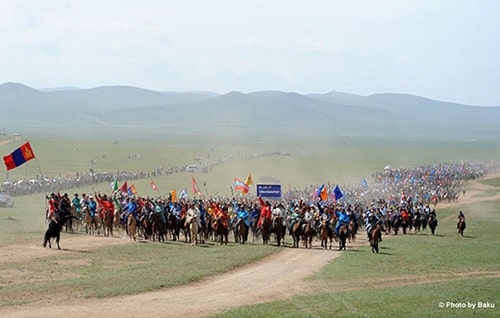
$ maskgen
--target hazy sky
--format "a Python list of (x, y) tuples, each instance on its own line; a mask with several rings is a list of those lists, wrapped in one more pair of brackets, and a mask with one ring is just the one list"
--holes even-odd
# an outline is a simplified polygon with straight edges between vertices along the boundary
[(264, 90), (278, 90), (302, 93), (325, 93), (333, 90), (364, 95), (387, 92), (414, 94), (435, 99), (477, 105), (500, 105), (500, 1), (477, 0), (363, 1), (266, 0), (262, 1), (214, 0), (199, 1), (179, 0), (0, 0), (0, 82), (19, 82), (35, 88), (71, 86), (88, 88), (105, 85), (130, 85), (154, 90), (169, 91), (203, 90), (224, 93), (232, 91), (250, 92)]

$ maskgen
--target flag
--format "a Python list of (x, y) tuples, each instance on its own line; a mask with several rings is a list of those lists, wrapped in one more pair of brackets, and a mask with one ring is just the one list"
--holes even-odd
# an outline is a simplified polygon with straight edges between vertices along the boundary
[(151, 181), (151, 186), (154, 191), (158, 192), (158, 189), (155, 183), (153, 182), (155, 181)]
[(322, 201), (327, 201), (328, 198), (327, 187), (323, 185), (323, 188), (320, 193), (320, 197)]
[(361, 185), (366, 189), (370, 188), (369, 187), (367, 182), (365, 178), (363, 178), (361, 182)]
[(193, 195), (195, 195), (201, 193), (197, 187), (197, 182), (193, 176), (192, 177), (192, 191)]
[(123, 193), (128, 193), (127, 181), (126, 181), (117, 189)]
[(114, 181), (110, 183), (111, 188), (112, 192), (116, 191), (118, 189), (117, 180), (115, 179)]
[(233, 185), (235, 190), (240, 190), (244, 193), (247, 193), (249, 190), (249, 188), (247, 184), (240, 180), (236, 178), (234, 178)]
[(322, 198), (321, 199), (321, 200), (326, 201), (328, 198), (327, 190), (325, 184), (323, 183), (316, 191), (316, 197)]
[(177, 196), (175, 188), (174, 191), (173, 189), (170, 193), (171, 197), (171, 201), (173, 202), (177, 202)]
[(341, 199), (344, 195), (338, 185), (337, 184), (334, 190), (335, 200), (337, 200)]
[(25, 163), (26, 162), (35, 158), (35, 156), (29, 142), (26, 142), (26, 143), (22, 145), (10, 154), (3, 157), (4, 162), (7, 169), (8, 170), (14, 169), (15, 168)]
[(250, 173), (249, 173), (245, 181), (245, 183), (248, 187), (249, 186), (254, 183), (253, 182), (253, 181)]
[(136, 195), (137, 195), (137, 191), (134, 185), (132, 185), (128, 188), (128, 192), (127, 190), (129, 196)]
[(183, 189), (180, 194), (180, 199), (186, 199), (186, 200), (188, 199), (188, 195), (185, 189)]

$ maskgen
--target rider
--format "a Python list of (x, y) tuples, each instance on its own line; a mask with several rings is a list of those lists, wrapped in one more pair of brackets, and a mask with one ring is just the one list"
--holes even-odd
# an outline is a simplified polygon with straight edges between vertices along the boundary
[(71, 203), (69, 199), (69, 197), (67, 193), (64, 193), (59, 203), (59, 213), (61, 213), (64, 215), (70, 215), (71, 213)]
[(89, 212), (93, 222), (95, 221), (95, 217), (97, 210), (97, 203), (94, 199), (94, 197), (90, 195), (89, 198), (88, 206)]
[(75, 193), (71, 203), (75, 208), (75, 210), (76, 216), (80, 218), (81, 205), (81, 201), (78, 194), (79, 193)]
[(190, 219), (194, 218), (197, 225), (198, 229), (201, 229), (200, 216), (200, 211), (197, 204), (191, 203), (186, 215), (188, 217), (185, 217)]
[(289, 229), (290, 233), (292, 231), (293, 227), (296, 222), (300, 222), (301, 218), (300, 208), (296, 207), (292, 210), (291, 217), (291, 219)]
[(339, 230), (342, 225), (347, 225), (349, 222), (349, 218), (345, 212), (343, 211), (335, 211), (335, 215), (336, 215), (338, 220), (337, 221), (335, 228), (335, 232), (338, 236), (339, 234)]
[(235, 210), (237, 215), (237, 218), (242, 220), (244, 225), (246, 228), (246, 235), (245, 240), (249, 239), (248, 238), (249, 226), (250, 225), (249, 220), (249, 215), (244, 206), (240, 204), (238, 207), (237, 205)]
[(375, 214), (371, 213), (370, 213), (368, 217), (367, 219), (366, 217), (366, 230), (368, 238), (369, 239), (371, 238), (371, 234), (376, 224), (380, 222), (380, 220)]
[(457, 229), (459, 229), (460, 222), (463, 221), (464, 225), (465, 223), (465, 216), (462, 211), (460, 211), (458, 217)]
[(260, 217), (257, 225), (259, 229), (260, 228), (265, 217), (266, 218), (267, 218), (269, 225), (271, 222), (271, 206), (268, 200), (265, 203), (261, 197), (259, 197), (259, 201), (261, 205), (261, 208)]
[(48, 205), (49, 205), (47, 218), (51, 220), (54, 220), (57, 224), (57, 222), (54, 217), (58, 210), (59, 204), (58, 199), (55, 193), (53, 191), (50, 196), (51, 197), (46, 196), (46, 197), (48, 201)]

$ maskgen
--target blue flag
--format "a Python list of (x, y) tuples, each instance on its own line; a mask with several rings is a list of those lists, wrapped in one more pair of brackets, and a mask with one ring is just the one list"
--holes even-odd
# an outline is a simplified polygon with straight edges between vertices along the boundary
[(337, 184), (334, 190), (335, 200), (337, 200), (341, 199), (344, 195), (338, 185)]
[(369, 187), (367, 182), (365, 178), (363, 178), (361, 182), (361, 185), (366, 189), (370, 188)]

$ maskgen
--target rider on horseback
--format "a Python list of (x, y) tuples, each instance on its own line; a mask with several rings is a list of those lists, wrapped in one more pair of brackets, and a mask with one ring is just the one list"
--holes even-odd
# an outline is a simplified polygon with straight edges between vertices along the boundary
[(461, 221), (462, 222), (465, 224), (465, 216), (462, 211), (460, 211), (458, 217), (457, 229), (459, 229)]
[(342, 225), (347, 225), (349, 222), (349, 218), (347, 214), (343, 211), (335, 211), (335, 215), (337, 216), (337, 222), (335, 228), (335, 232), (338, 236), (339, 234), (339, 230)]
[(370, 240), (372, 232), (375, 227), (376, 224), (382, 221), (374, 214), (373, 213), (369, 213), (368, 217), (366, 219), (366, 230), (369, 241)]

